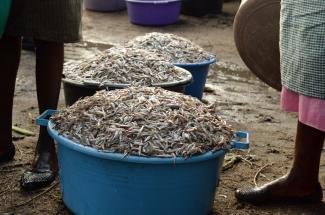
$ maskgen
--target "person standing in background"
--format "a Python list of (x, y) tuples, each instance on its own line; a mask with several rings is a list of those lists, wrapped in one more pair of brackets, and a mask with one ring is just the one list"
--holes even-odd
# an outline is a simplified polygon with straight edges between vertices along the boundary
[[(64, 59), (64, 43), (69, 43), (78, 42), (81, 37), (81, 28), (82, 0), (12, 0), (12, 4), (11, 13), (8, 20), (6, 31), (0, 41), (0, 68), (2, 76), (2, 83), (0, 86), (0, 96), (2, 100), (0, 107), (0, 163), (12, 160), (15, 154), (15, 147), (12, 141), (12, 113), (15, 82), (20, 60), (21, 50), (21, 37), (33, 38), (36, 46), (36, 83), (38, 103), (40, 113), (48, 109), (56, 109), (58, 102)], [(48, 185), (55, 179), (58, 170), (56, 152), (53, 139), (49, 136), (45, 128), (40, 128), (32, 169), (23, 173), (21, 180), (21, 188), (28, 190), (34, 190)]]

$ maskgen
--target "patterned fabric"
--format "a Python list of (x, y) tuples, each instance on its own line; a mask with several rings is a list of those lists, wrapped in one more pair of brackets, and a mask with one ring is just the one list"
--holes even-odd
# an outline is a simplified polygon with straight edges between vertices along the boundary
[(283, 87), (281, 94), (281, 107), (283, 111), (294, 112), (298, 112), (299, 121), (305, 124), (317, 129), (325, 132), (325, 100), (319, 99), (298, 94)]
[(8, 22), (6, 32), (7, 35), (22, 36), (43, 40), (57, 42), (77, 42), (81, 37), (81, 22), (82, 4), (82, 0), (12, 0), (12, 10)]
[(289, 89), (300, 94), (321, 99), (325, 99), (325, 0), (281, 0), (280, 40), (281, 68), (282, 84)]

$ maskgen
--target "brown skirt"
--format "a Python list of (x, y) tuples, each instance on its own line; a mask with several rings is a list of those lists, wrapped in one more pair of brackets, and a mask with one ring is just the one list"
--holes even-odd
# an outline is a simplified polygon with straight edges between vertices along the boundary
[(6, 33), (7, 35), (16, 36), (22, 36), (46, 41), (70, 43), (79, 41), (81, 38), (81, 26), (82, 4), (82, 0), (12, 0), (12, 7), (7, 26)]

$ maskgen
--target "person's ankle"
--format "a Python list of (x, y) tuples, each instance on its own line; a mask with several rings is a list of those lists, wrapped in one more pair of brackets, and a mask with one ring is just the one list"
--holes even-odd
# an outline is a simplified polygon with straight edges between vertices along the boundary
[(1, 143), (0, 146), (0, 155), (4, 154), (11, 150), (12, 148), (12, 142), (10, 141), (2, 141), (4, 142), (0, 142)]
[(317, 171), (313, 171), (313, 172), (308, 171), (309, 173), (306, 172), (301, 169), (295, 169), (293, 167), (287, 175), (287, 181), (292, 183), (305, 189), (313, 189), (318, 186), (319, 182), (318, 177), (318, 173)]
[(290, 172), (290, 173), (286, 175), (275, 181), (275, 183), (270, 186), (270, 188), (271, 192), (275, 195), (284, 196), (284, 195), (291, 196), (302, 196), (307, 195), (314, 192), (319, 186), (319, 182), (314, 180), (309, 180), (311, 179), (307, 177), (303, 177), (299, 174), (295, 172), (294, 173)]
[(33, 169), (36, 170), (41, 170), (39, 169), (45, 170), (47, 169), (53, 171), (53, 172), (57, 172), (58, 170), (57, 157), (55, 152), (39, 152), (36, 156), (34, 160)]

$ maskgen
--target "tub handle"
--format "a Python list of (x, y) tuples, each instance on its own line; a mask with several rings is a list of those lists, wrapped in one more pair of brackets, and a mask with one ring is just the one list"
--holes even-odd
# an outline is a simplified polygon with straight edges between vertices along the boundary
[[(231, 143), (231, 149), (248, 149), (249, 147), (249, 133), (247, 132), (242, 131), (239, 131), (235, 132), (234, 138)], [(244, 141), (240, 141), (242, 140), (240, 139), (245, 139)], [(239, 138), (240, 140), (238, 140)]]
[(45, 128), (48, 124), (48, 117), (52, 116), (55, 113), (59, 111), (57, 110), (49, 109), (45, 111), (42, 114), (36, 118), (36, 124), (41, 126), (45, 126)]

